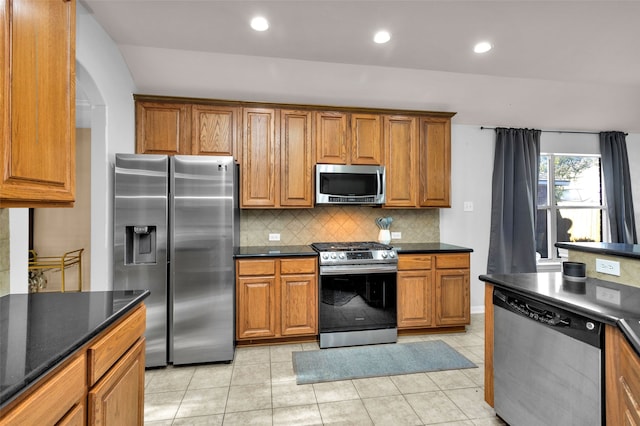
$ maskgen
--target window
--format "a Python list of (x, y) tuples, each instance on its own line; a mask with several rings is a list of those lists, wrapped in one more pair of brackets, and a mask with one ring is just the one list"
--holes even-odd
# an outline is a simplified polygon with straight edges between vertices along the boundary
[(596, 155), (583, 155), (541, 154), (540, 159), (538, 182), (538, 205), (536, 225), (536, 250), (541, 260), (561, 260), (563, 252), (555, 247), (555, 242), (603, 242), (603, 224), (606, 219), (600, 158)]

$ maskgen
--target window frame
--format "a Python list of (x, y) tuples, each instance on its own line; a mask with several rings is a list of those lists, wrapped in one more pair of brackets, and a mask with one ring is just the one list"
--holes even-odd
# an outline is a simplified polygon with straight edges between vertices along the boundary
[[(555, 244), (557, 243), (557, 220), (552, 219), (557, 217), (559, 210), (577, 210), (586, 209), (590, 210), (597, 209), (601, 211), (601, 239), (603, 242), (610, 241), (610, 234), (607, 210), (604, 180), (602, 169), (601, 154), (546, 152), (540, 152), (539, 156), (538, 179), (538, 186), (541, 179), (540, 172), (540, 166), (543, 157), (548, 157), (547, 171), (546, 204), (541, 206), (536, 198), (536, 212), (545, 211), (547, 223), (547, 252), (550, 257), (544, 258), (540, 257), (536, 260), (538, 265), (552, 264), (556, 264), (567, 260), (568, 255), (566, 250), (560, 249), (556, 250)], [(555, 188), (555, 163), (554, 158), (563, 156), (580, 157), (593, 157), (598, 159), (600, 170), (600, 181), (601, 201), (600, 205), (587, 205), (583, 206), (577, 205), (558, 206), (553, 192)]]

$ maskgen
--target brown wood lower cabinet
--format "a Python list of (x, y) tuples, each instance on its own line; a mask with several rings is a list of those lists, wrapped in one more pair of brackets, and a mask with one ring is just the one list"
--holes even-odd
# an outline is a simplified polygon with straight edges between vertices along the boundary
[(623, 334), (616, 327), (606, 326), (605, 333), (605, 374), (606, 414), (607, 424), (616, 425), (640, 425), (640, 358), (627, 341)]
[(256, 339), (274, 339), (286, 337), (313, 336), (317, 335), (317, 257), (300, 258), (244, 259), (237, 260), (236, 313), (236, 336), (239, 341), (248, 341)]
[(66, 361), (44, 377), (22, 396), (8, 406), (0, 419), (0, 426), (17, 425), (85, 425), (117, 426), (142, 425), (144, 420), (144, 357), (145, 341), (143, 336), (145, 328), (146, 311), (144, 305), (140, 305), (127, 315), (80, 349)]
[(470, 323), (470, 266), (468, 253), (449, 254), (400, 254), (398, 258), (398, 329), (410, 329), (440, 327), (460, 327)]

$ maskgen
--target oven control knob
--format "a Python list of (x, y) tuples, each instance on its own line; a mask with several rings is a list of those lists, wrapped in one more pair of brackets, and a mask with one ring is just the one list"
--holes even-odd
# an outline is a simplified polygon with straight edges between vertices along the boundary
[(327, 255), (329, 254), (322, 254), (322, 259), (327, 260), (329, 256)]
[(331, 259), (336, 259), (336, 254), (334, 253), (331, 254)]
[(395, 257), (395, 253), (392, 251), (393, 252), (389, 252), (389, 256), (390, 258), (394, 258)]
[(340, 253), (338, 257), (341, 259), (344, 259), (345, 257), (345, 255), (341, 253), (341, 255)]
[(386, 258), (387, 257), (387, 253), (386, 252), (382, 252), (381, 254), (382, 258)]

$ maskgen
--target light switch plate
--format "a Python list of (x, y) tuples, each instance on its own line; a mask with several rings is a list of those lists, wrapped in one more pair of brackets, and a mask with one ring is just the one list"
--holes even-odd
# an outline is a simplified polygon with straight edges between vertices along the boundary
[(596, 258), (596, 271), (602, 273), (616, 276), (620, 276), (620, 263), (617, 261), (608, 260), (600, 259)]
[(270, 233), (269, 236), (269, 241), (280, 241), (280, 234), (278, 233)]
[(464, 211), (469, 212), (474, 210), (474, 206), (472, 201), (465, 201), (463, 207)]

